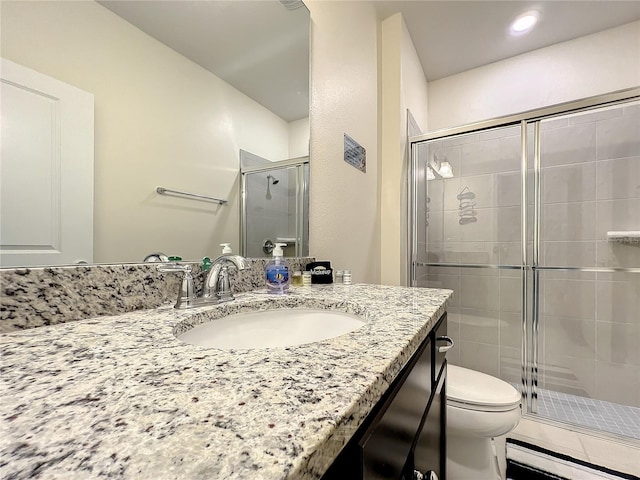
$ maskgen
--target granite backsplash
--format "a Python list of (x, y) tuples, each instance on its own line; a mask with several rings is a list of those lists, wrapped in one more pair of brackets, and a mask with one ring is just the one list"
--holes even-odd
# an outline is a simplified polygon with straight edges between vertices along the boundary
[[(0, 268), (0, 333), (8, 332), (108, 315), (117, 315), (137, 310), (150, 309), (175, 302), (180, 282), (180, 275), (159, 272), (155, 263), (129, 264), (19, 268)], [(265, 286), (264, 269), (269, 259), (249, 259), (250, 268), (240, 271), (230, 266), (231, 285), (234, 292), (246, 292)], [(292, 270), (302, 270), (313, 258), (288, 259)], [(203, 277), (199, 264), (193, 263), (193, 270), (196, 288), (200, 289), (203, 282)]]

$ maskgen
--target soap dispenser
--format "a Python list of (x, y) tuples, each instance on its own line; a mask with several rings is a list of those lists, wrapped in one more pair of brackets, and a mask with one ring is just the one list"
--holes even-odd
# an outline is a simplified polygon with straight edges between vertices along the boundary
[(268, 262), (265, 271), (266, 285), (269, 293), (278, 294), (284, 294), (288, 293), (290, 280), (289, 275), (289, 268), (288, 263), (284, 260), (282, 247), (287, 245), (282, 243), (275, 243), (272, 260)]

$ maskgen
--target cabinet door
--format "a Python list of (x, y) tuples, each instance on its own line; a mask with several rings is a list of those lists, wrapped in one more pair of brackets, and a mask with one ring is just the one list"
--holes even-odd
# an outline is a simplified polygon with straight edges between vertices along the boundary
[(412, 364), (407, 367), (403, 379), (396, 388), (396, 394), (391, 396), (382, 412), (364, 437), (360, 444), (362, 449), (363, 472), (365, 480), (383, 480), (400, 479), (408, 458), (431, 394), (432, 389), (431, 380), (431, 369), (432, 343), (428, 342), (425, 347)]
[(445, 433), (446, 423), (445, 419), (446, 411), (446, 393), (445, 389), (446, 367), (446, 361), (439, 373), (437, 386), (421, 431), (418, 438), (414, 452), (414, 469), (429, 478), (427, 472), (433, 471), (439, 479), (445, 479), (445, 474), (446, 455), (445, 446), (446, 442)]

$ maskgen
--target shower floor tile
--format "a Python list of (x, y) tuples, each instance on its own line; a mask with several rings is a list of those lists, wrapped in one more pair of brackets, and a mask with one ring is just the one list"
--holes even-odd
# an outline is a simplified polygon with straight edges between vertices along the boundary
[(585, 427), (592, 428), (640, 440), (640, 408), (622, 405), (543, 389), (538, 389), (538, 415), (552, 419)]

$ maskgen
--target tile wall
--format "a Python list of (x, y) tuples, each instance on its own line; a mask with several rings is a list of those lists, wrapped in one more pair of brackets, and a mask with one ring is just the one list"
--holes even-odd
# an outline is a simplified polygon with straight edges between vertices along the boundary
[[(283, 168), (267, 172), (263, 172), (247, 174), (247, 256), (252, 257), (258, 257), (271, 256), (263, 252), (262, 247), (264, 240), (269, 239), (275, 243), (278, 238), (295, 237), (295, 209), (296, 205), (295, 198), (296, 193), (295, 168)], [(267, 176), (269, 173), (280, 181), (276, 184), (268, 184)], [(295, 248), (292, 243), (290, 251), (285, 251), (285, 256), (294, 256)]]

